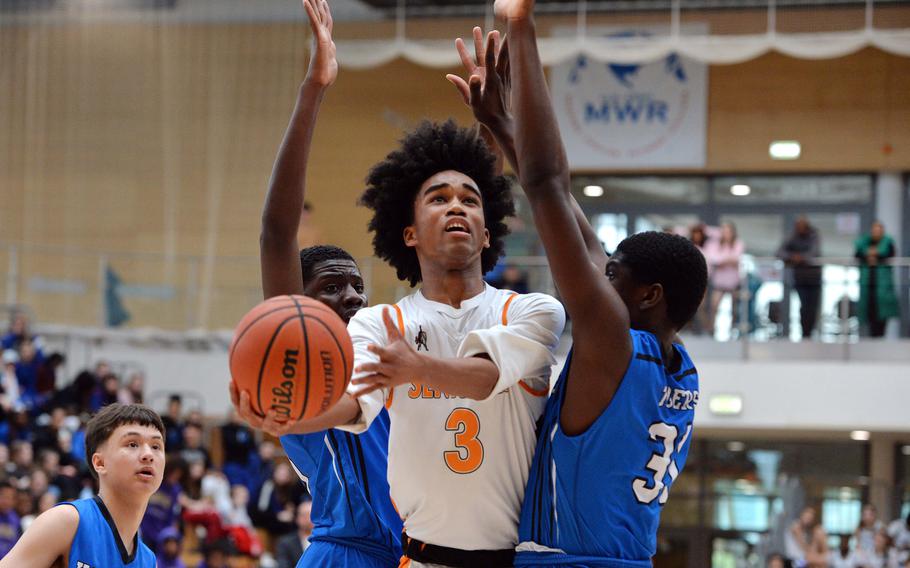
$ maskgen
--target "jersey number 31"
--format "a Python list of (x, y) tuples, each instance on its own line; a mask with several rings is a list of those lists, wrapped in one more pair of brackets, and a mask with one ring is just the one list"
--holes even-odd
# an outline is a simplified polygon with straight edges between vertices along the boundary
[(671, 485), (680, 474), (674, 459), (674, 453), (678, 454), (687, 440), (691, 432), (692, 424), (688, 425), (684, 434), (677, 444), (675, 443), (679, 433), (676, 425), (658, 422), (651, 425), (648, 431), (651, 440), (656, 441), (661, 440), (663, 444), (663, 453), (653, 453), (645, 468), (653, 472), (652, 479), (636, 477), (632, 483), (633, 490), (638, 503), (651, 504), (656, 498), (661, 506), (668, 501), (669, 487), (663, 480), (669, 471)]

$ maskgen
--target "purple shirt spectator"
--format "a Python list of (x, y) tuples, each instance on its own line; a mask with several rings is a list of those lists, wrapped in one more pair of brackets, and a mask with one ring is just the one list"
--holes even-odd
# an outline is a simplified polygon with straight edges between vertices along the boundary
[(0, 513), (0, 558), (4, 557), (13, 547), (16, 543), (21, 535), (20, 526), (20, 517), (15, 511), (11, 510), (4, 513)]
[(182, 491), (181, 484), (165, 480), (156, 493), (152, 495), (140, 526), (140, 531), (143, 536), (143, 540), (148, 544), (150, 539), (154, 539), (166, 529), (176, 526), (179, 518), (179, 497)]

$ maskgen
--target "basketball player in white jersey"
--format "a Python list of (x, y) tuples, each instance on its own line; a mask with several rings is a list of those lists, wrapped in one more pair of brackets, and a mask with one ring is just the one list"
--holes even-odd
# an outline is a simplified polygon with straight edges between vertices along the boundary
[[(512, 565), (519, 513), (536, 440), (535, 426), (546, 401), (553, 355), (565, 323), (564, 310), (554, 298), (541, 294), (517, 294), (487, 286), (482, 277), (501, 257), (507, 228), (503, 220), (515, 212), (508, 181), (495, 173), (495, 158), (476, 132), (448, 123), (424, 123), (404, 138), (400, 147), (371, 170), (362, 202), (375, 213), (370, 223), (375, 254), (395, 267), (400, 278), (422, 288), (393, 305), (361, 309), (348, 324), (355, 350), (355, 373), (351, 389), (356, 398), (345, 397), (315, 423), (301, 422), (281, 425), (281, 433), (301, 433), (331, 425), (361, 433), (385, 406), (390, 414), (389, 477), (392, 499), (405, 522), (403, 566), (503, 567)], [(249, 405), (244, 395), (239, 406)]]

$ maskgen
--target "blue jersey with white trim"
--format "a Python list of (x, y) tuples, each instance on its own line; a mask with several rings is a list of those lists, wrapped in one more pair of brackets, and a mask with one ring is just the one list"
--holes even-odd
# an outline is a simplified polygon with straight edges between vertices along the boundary
[(132, 554), (128, 554), (121, 540), (117, 527), (103, 502), (97, 497), (61, 503), (61, 506), (72, 506), (78, 511), (79, 517), (78, 527), (70, 548), (67, 568), (155, 568), (156, 562), (154, 554), (138, 537), (134, 537)]
[(670, 372), (663, 364), (659, 341), (652, 333), (630, 330), (634, 351), (628, 368), (608, 407), (584, 433), (571, 437), (561, 431), (559, 418), (572, 357), (571, 353), (549, 399), (539, 430), (539, 437), (526, 491), (519, 527), (519, 553), (516, 565), (543, 565), (564, 564), (569, 555), (604, 559), (604, 566), (616, 564), (650, 566), (650, 559), (656, 552), (656, 538), (661, 508), (666, 503), (671, 486), (685, 465), (690, 445), (695, 406), (698, 400), (698, 378), (696, 370), (683, 345), (674, 345), (682, 360), (679, 370)]
[(387, 476), (389, 419), (387, 411), (383, 409), (367, 431), (358, 435), (334, 429), (308, 434), (282, 436), (280, 440), (292, 464), (306, 484), (313, 498), (311, 516), (314, 527), (310, 540), (314, 542), (321, 540), (350, 546), (391, 562), (394, 567), (402, 555), (400, 543), (402, 522), (391, 501)]

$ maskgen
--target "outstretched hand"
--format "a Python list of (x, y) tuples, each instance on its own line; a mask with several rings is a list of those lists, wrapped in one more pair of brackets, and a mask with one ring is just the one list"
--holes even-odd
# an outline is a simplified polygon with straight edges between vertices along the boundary
[(456, 40), (456, 49), (468, 76), (467, 80), (457, 75), (449, 74), (445, 77), (453, 84), (461, 95), (463, 100), (471, 109), (476, 119), (482, 124), (491, 126), (510, 120), (509, 111), (509, 68), (508, 43), (506, 39), (501, 40), (499, 31), (495, 30), (488, 32), (485, 42), (481, 28), (475, 26), (473, 30), (474, 48), (474, 58), (470, 54), (462, 38)]
[(332, 38), (333, 20), (327, 0), (303, 0), (303, 6), (309, 18), (310, 26), (313, 33), (314, 44), (311, 53), (307, 79), (321, 86), (326, 87), (332, 85), (337, 77), (338, 67), (336, 56), (336, 47)]
[(391, 388), (414, 380), (424, 372), (426, 365), (426, 358), (417, 353), (408, 343), (391, 318), (389, 308), (383, 308), (383, 321), (388, 337), (388, 344), (384, 347), (373, 345), (368, 346), (369, 351), (379, 356), (379, 362), (365, 363), (354, 369), (354, 373), (370, 373), (365, 376), (353, 379), (352, 384), (365, 387), (352, 395), (358, 397), (385, 388)]
[(495, 0), (494, 5), (494, 12), (497, 17), (509, 20), (525, 19), (531, 16), (534, 6), (534, 0)]

